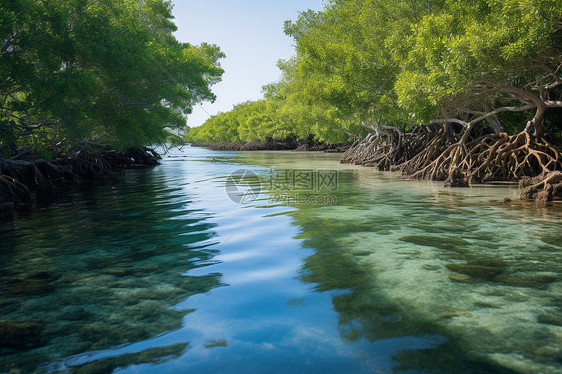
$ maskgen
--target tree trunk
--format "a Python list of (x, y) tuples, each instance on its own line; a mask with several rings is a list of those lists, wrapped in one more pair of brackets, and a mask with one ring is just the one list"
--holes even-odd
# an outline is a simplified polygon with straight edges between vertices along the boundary
[(547, 107), (543, 104), (544, 105), (538, 105), (537, 110), (535, 116), (532, 121), (535, 130), (534, 133), (535, 137), (539, 138), (543, 137), (545, 132), (545, 128), (543, 124), (546, 108)]
[(500, 133), (505, 132), (505, 130), (502, 125), (497, 116), (495, 115), (491, 116), (487, 119), (487, 120), (490, 125), (496, 134)]

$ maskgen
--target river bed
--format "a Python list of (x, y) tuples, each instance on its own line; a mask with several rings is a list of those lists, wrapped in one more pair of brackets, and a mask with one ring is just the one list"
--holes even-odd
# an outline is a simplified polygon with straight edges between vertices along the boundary
[[(517, 201), (518, 189), (512, 186), (482, 186), (458, 189), (445, 188), (439, 183), (407, 181), (397, 174), (378, 172), (372, 169), (338, 164), (338, 154), (273, 152), (214, 152), (200, 147), (171, 151), (157, 168), (129, 171), (121, 179), (93, 186), (82, 186), (57, 199), (56, 203), (18, 214), (14, 222), (0, 224), (0, 340), (0, 372), (243, 373), (562, 373), (562, 210), (542, 208)], [(513, 204), (503, 204), (503, 197), (513, 198)]]

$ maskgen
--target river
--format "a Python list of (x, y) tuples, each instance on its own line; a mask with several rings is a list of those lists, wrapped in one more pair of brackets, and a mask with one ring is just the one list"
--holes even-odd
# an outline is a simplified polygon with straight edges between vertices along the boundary
[[(408, 181), (397, 175), (338, 163), (338, 155), (319, 153), (262, 152), (215, 152), (202, 148), (172, 149), (157, 168), (128, 171), (121, 179), (91, 186), (80, 186), (31, 211), (21, 211), (13, 222), (0, 224), (0, 372), (149, 373), (562, 373), (562, 210), (542, 208), (517, 201), (518, 189), (512, 186), (483, 186), (461, 189), (446, 189), (439, 183)], [(513, 198), (513, 204), (503, 204), (503, 197)]]

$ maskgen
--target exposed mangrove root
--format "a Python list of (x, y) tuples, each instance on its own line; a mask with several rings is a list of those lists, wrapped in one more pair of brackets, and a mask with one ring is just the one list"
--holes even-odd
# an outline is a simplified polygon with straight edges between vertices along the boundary
[[(443, 154), (443, 153), (448, 147), (459, 139), (459, 135), (450, 127), (446, 125), (436, 127), (433, 125), (434, 130), (430, 134), (426, 135), (424, 133), (423, 141), (417, 149), (418, 151), (410, 158), (399, 164), (392, 167), (391, 170), (398, 171), (407, 175), (412, 175), (425, 168), (431, 163)], [(437, 179), (437, 176), (432, 176), (431, 179)]]
[[(12, 217), (14, 207), (23, 204), (29, 204), (33, 203), (35, 195), (51, 191), (60, 185), (73, 184), (88, 180), (104, 180), (116, 177), (122, 169), (128, 168), (157, 165), (160, 157), (154, 150), (148, 148), (140, 149), (131, 149), (124, 153), (120, 153), (110, 150), (103, 150), (93, 151), (84, 148), (73, 152), (59, 154), (50, 162), (42, 160), (33, 160), (28, 150), (14, 150), (15, 156), (8, 159), (0, 159), (0, 218)], [(24, 156), (28, 157), (27, 161), (17, 159)]]
[(199, 142), (191, 143), (191, 146), (196, 147), (207, 147), (215, 151), (251, 151), (274, 150), (295, 150), (298, 146), (298, 144), (294, 142), (274, 141), (257, 141), (253, 142), (233, 142), (235, 143), (221, 142), (213, 143)]
[(342, 157), (340, 162), (375, 167), (380, 170), (394, 170), (409, 174), (420, 169), (434, 159), (450, 144), (457, 139), (456, 130), (452, 125), (431, 125), (429, 126), (417, 126), (409, 132), (403, 132), (396, 127), (384, 126), (373, 128), (373, 132), (368, 135), (364, 140), (356, 142)]
[(80, 150), (74, 154), (61, 159), (61, 163), (63, 163), (70, 167), (79, 178), (85, 180), (99, 180), (115, 178), (117, 176), (117, 172), (113, 168), (110, 162), (106, 159), (105, 154), (101, 154), (93, 153), (87, 150)]
[(407, 134), (396, 128), (384, 126), (376, 128), (362, 141), (358, 141), (343, 155), (341, 162), (375, 167), (381, 170), (399, 171), (413, 179), (422, 179), (444, 181), (446, 186), (456, 187), (492, 181), (520, 181), (526, 178), (536, 178), (533, 183), (524, 186), (521, 198), (535, 198), (539, 201), (549, 202), (555, 197), (560, 196), (562, 189), (559, 178), (562, 170), (562, 158), (561, 151), (543, 138), (538, 138), (526, 131), (513, 135), (502, 133), (481, 135), (477, 130), (461, 136), (459, 129), (446, 124), (415, 128)]
[(340, 163), (347, 164), (345, 163), (374, 167), (380, 170), (389, 170), (391, 165), (401, 162), (399, 161), (407, 156), (408, 151), (404, 148), (410, 144), (405, 139), (405, 133), (396, 127), (386, 126), (381, 126), (373, 128), (373, 132), (368, 135), (365, 139), (354, 143), (351, 148), (347, 150), (341, 158)]
[(559, 150), (542, 138), (537, 138), (525, 131), (518, 134), (510, 136), (504, 133), (486, 137), (477, 143), (473, 143), (468, 146), (471, 150), (460, 167), (470, 172), (471, 180), (486, 182), (492, 180), (520, 180), (525, 177), (532, 177), (548, 174), (553, 171), (562, 170), (562, 158)]
[(401, 157), (403, 152), (402, 145), (404, 142), (404, 133), (398, 128), (387, 126), (383, 126), (374, 128), (373, 133), (369, 134), (363, 141), (356, 142), (350, 149), (345, 152), (339, 163), (348, 163), (376, 167), (380, 170), (388, 170), (391, 164), (396, 162), (397, 158)]
[(524, 177), (520, 182), (521, 193), (520, 198), (523, 199), (530, 199), (535, 198), (538, 205), (545, 206), (556, 197), (562, 198), (562, 172), (558, 171), (555, 171), (550, 173), (533, 178)]
[(4, 204), (7, 203), (19, 204), (20, 203), (32, 203), (33, 199), (31, 191), (24, 184), (13, 178), (5, 175), (0, 175), (0, 203)]
[(505, 133), (487, 135), (469, 142), (460, 141), (447, 147), (436, 159), (426, 166), (411, 174), (412, 179), (446, 180), (451, 179), (465, 178), (467, 183), (481, 183), (491, 181), (518, 181), (525, 177), (534, 177), (547, 174), (556, 170), (562, 170), (562, 159), (560, 151), (543, 139), (538, 139), (527, 132), (523, 132), (511, 136)]
[(81, 180), (95, 180), (112, 179), (116, 177), (122, 169), (158, 165), (160, 157), (155, 151), (149, 148), (139, 149), (130, 149), (123, 153), (121, 153), (101, 147), (97, 147), (98, 149), (91, 150), (86, 148), (83, 148), (76, 151), (62, 154), (57, 157), (54, 162), (60, 165), (66, 166), (77, 177)]
[(232, 143), (224, 142), (209, 143), (203, 142), (197, 142), (191, 143), (191, 146), (196, 147), (206, 147), (216, 151), (251, 151), (274, 150), (309, 151), (321, 151), (331, 153), (340, 152), (344, 152), (351, 146), (348, 144), (330, 144), (318, 141), (311, 137), (307, 139), (297, 139), (294, 137), (286, 137), (288, 138), (276, 140), (271, 138), (265, 140), (246, 142), (236, 142)]

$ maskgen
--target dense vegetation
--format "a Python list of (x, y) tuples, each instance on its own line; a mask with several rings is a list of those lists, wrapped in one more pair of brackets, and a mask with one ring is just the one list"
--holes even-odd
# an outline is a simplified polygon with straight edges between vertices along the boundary
[(339, 142), (352, 135), (363, 136), (372, 125), (382, 124), (407, 129), (439, 120), (462, 124), (466, 129), (481, 123), (497, 132), (504, 131), (519, 132), (530, 119), (539, 137), (547, 133), (552, 137), (559, 137), (561, 116), (547, 113), (562, 106), (562, 8), (557, 0), (530, 1), (526, 0), (395, 0), (327, 0), (323, 12), (303, 12), (297, 21), (285, 23), (285, 32), (295, 39), (296, 57), (278, 64), (284, 74), (280, 81), (264, 87), (266, 99), (237, 105), (233, 111), (213, 116), (202, 127), (191, 129), (187, 139), (198, 141), (247, 141), (269, 138), (283, 138), (290, 134), (305, 138), (312, 134), (322, 141)]
[(8, 0), (0, 2), (0, 219), (13, 217), (16, 206), (32, 204), (38, 198), (46, 198), (58, 186), (93, 180), (112, 178), (125, 168), (156, 165), (160, 156), (143, 146), (177, 140), (186, 127), (185, 117), (199, 101), (216, 99), (209, 87), (220, 80), (223, 72), (218, 61), (225, 56), (216, 45), (202, 44), (197, 46), (177, 41), (173, 35), (176, 27), (172, 21), (172, 3), (167, 0)]
[(264, 100), (239, 105), (232, 112), (215, 115), (201, 127), (188, 131), (187, 140), (214, 142), (314, 136), (319, 140), (330, 142), (361, 139), (344, 156), (342, 161), (378, 167), (383, 170), (398, 170), (413, 177), (448, 181), (452, 186), (492, 180), (521, 180), (526, 177), (540, 177), (544, 179), (524, 182), (527, 197), (544, 188), (548, 200), (557, 194), (562, 195), (562, 155), (552, 144), (560, 143), (562, 126), (562, 8), (558, 0), (531, 1), (527, 0), (328, 0), (322, 12), (309, 11), (301, 14), (296, 22), (286, 22), (284, 31), (295, 39), (296, 57), (278, 64), (284, 74), (279, 82), (266, 86)]
[(217, 46), (205, 44), (197, 46), (177, 41), (172, 33), (177, 29), (172, 21), (171, 2), (164, 0), (7, 0), (0, 3), (0, 147), (15, 144), (46, 153), (69, 148), (81, 143), (101, 143), (121, 150), (164, 141), (176, 131), (184, 129), (186, 122), (184, 116), (190, 112), (194, 104), (204, 100), (215, 100), (209, 86), (219, 81), (223, 71), (218, 62), (224, 56)]

